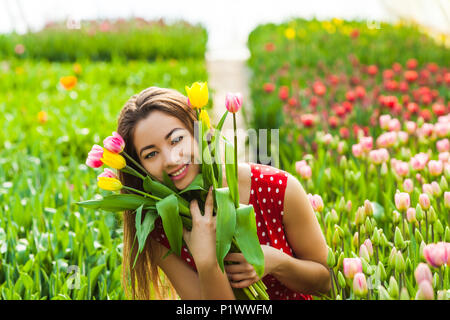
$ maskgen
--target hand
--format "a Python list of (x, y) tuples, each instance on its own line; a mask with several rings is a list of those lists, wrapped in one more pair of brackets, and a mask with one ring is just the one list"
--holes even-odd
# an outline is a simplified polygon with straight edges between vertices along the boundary
[(206, 198), (205, 205), (204, 215), (201, 214), (198, 203), (195, 199), (190, 202), (190, 210), (192, 217), (192, 227), (191, 232), (184, 228), (183, 229), (183, 237), (194, 259), (197, 269), (204, 265), (209, 266), (217, 263), (216, 252), (216, 218), (213, 214), (213, 206), (212, 187), (211, 187)]
[[(229, 253), (224, 260), (229, 261), (237, 262), (237, 264), (225, 264), (225, 270), (230, 281), (231, 286), (235, 288), (245, 288), (260, 280), (253, 266), (249, 263), (247, 261), (242, 253)], [(271, 274), (276, 266), (276, 261), (275, 257), (281, 253), (280, 251), (270, 246), (264, 245), (260, 245), (264, 255), (265, 265), (264, 272), (261, 278), (262, 278), (268, 274)]]

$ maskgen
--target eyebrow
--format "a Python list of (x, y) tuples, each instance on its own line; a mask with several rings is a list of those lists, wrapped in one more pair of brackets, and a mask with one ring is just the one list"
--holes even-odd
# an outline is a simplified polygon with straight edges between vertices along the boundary
[[(165, 137), (165, 140), (167, 140), (175, 131), (180, 130), (184, 130), (181, 128), (176, 128), (172, 129)], [(155, 147), (155, 145), (153, 144), (149, 145), (148, 145), (142, 148), (140, 152), (140, 156), (142, 156), (142, 154), (145, 150), (150, 149)]]

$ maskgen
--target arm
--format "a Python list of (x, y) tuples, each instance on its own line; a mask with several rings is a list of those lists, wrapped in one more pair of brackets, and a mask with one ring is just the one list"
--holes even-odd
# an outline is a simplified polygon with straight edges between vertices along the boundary
[[(321, 230), (303, 187), (295, 177), (289, 174), (285, 195), (283, 223), (287, 239), (294, 252), (294, 257), (270, 246), (261, 245), (265, 259), (265, 268), (263, 277), (267, 274), (273, 275), (288, 288), (295, 291), (307, 294), (327, 293), (330, 289), (330, 276), (326, 262), (328, 253), (326, 243)], [(239, 264), (225, 266), (233, 287), (240, 288), (246, 287), (259, 280), (252, 266), (248, 264), (242, 254), (234, 253), (227, 255), (226, 260), (239, 262)]]
[(299, 181), (289, 174), (285, 194), (283, 222), (287, 239), (294, 252), (294, 258), (288, 255), (275, 249), (269, 253), (269, 259), (273, 260), (273, 269), (272, 274), (281, 282), (289, 288), (298, 292), (314, 294), (317, 293), (325, 293), (329, 292), (331, 284), (329, 271), (327, 265), (327, 256), (328, 252), (327, 245), (318, 222), (305, 192)]

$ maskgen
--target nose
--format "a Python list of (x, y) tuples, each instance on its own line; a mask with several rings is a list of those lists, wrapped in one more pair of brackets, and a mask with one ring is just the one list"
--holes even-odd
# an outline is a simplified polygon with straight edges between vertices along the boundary
[(183, 156), (184, 153), (182, 148), (177, 146), (172, 148), (168, 148), (164, 151), (165, 167), (168, 171), (173, 169), (182, 164), (186, 162)]

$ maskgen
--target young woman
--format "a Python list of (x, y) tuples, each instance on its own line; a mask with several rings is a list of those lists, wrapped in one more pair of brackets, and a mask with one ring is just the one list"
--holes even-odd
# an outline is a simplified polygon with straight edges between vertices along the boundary
[[(238, 176), (240, 203), (253, 205), (256, 214), (257, 232), (265, 258), (265, 271), (262, 279), (271, 299), (311, 299), (311, 294), (326, 293), (330, 290), (330, 277), (326, 262), (327, 258), (327, 245), (303, 187), (296, 178), (284, 171), (265, 165), (250, 163), (239, 163)], [(240, 253), (229, 253), (225, 260), (236, 262), (225, 267), (225, 273), (221, 272), (216, 259), (215, 244), (215, 218), (212, 214), (212, 195), (209, 191), (202, 216), (195, 200), (190, 203), (193, 224), (192, 231), (183, 230), (183, 237), (187, 246), (183, 246), (181, 258), (171, 253), (167, 255), (169, 244), (163, 230), (160, 217), (155, 221), (155, 229), (148, 238), (143, 254), (139, 256), (134, 269), (131, 269), (138, 246), (131, 247), (136, 232), (133, 212), (125, 211), (123, 218), (124, 235), (123, 258), (123, 284), (128, 295), (131, 291), (133, 298), (150, 299), (151, 286), (159, 298), (165, 298), (166, 290), (160, 290), (163, 284), (159, 272), (160, 268), (170, 281), (168, 287), (174, 289), (181, 299), (235, 299), (232, 288), (244, 288), (259, 280), (253, 268)], [(189, 106), (187, 98), (176, 90), (150, 87), (129, 99), (120, 113), (117, 132), (122, 136), (126, 144), (125, 151), (137, 161), (158, 180), (163, 181), (163, 172), (167, 173), (179, 190), (188, 186), (200, 171), (200, 165), (194, 161), (198, 149), (194, 136), (194, 123), (197, 119), (195, 111)], [(119, 177), (123, 184), (142, 190), (142, 181), (129, 174), (119, 172)], [(227, 187), (225, 174), (223, 184)]]

